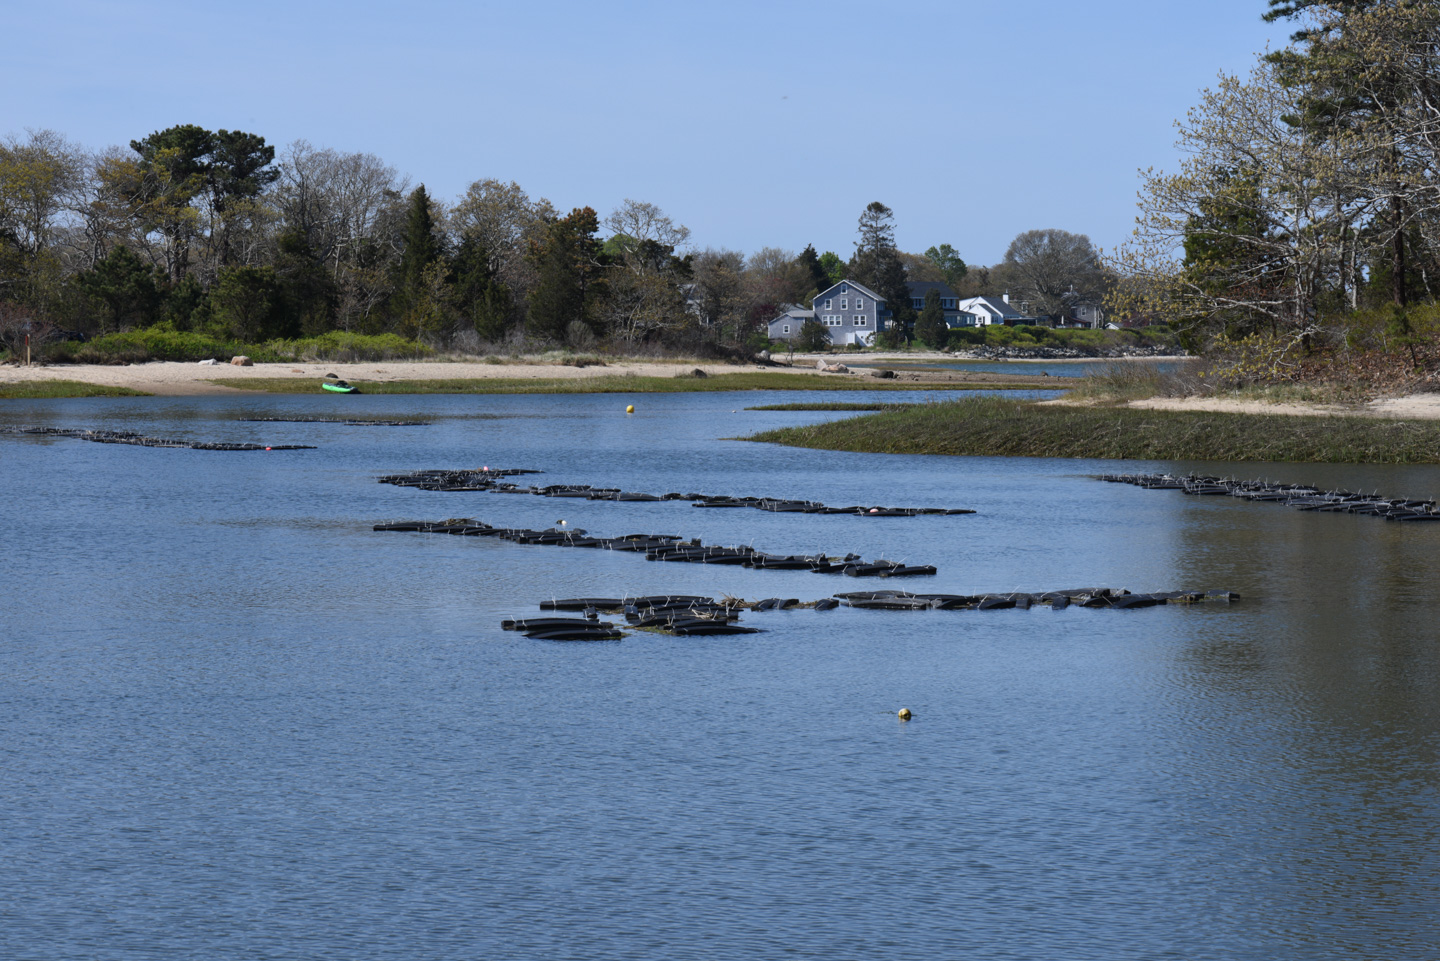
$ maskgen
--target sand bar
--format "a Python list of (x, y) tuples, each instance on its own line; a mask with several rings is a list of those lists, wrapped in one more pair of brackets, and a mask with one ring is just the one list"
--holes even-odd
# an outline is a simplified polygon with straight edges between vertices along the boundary
[[(817, 358), (832, 364), (845, 364), (847, 357), (795, 355), (792, 364), (728, 364), (615, 359), (602, 365), (574, 366), (535, 359), (498, 363), (479, 361), (388, 361), (357, 363), (269, 363), (243, 367), (222, 363), (210, 365), (188, 362), (154, 362), (130, 365), (102, 365), (0, 366), (0, 383), (70, 380), (112, 387), (122, 387), (162, 396), (224, 395), (241, 393), (246, 379), (295, 378), (298, 393), (314, 388), (329, 374), (354, 383), (446, 379), (473, 380), (537, 380), (629, 376), (669, 378), (698, 369), (711, 376), (761, 370), (822, 378), (855, 380), (857, 390), (875, 383), (869, 368), (883, 366), (888, 357), (866, 356), (852, 373), (826, 373), (815, 368)], [(1054, 379), (1018, 372), (1014, 375), (964, 371), (899, 371), (894, 381), (934, 384), (1021, 384), (1042, 388), (1054, 386)], [(212, 383), (218, 380), (235, 382), (233, 387)], [(860, 363), (861, 358), (848, 358), (851, 362)]]

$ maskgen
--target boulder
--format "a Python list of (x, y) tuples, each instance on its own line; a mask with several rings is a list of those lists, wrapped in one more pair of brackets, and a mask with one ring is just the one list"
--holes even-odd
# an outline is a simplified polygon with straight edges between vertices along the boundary
[(816, 369), (822, 371), (827, 370), (827, 366), (826, 362), (822, 359), (816, 361)]
[(238, 366), (253, 366), (253, 362), (248, 356), (242, 355), (237, 355), (230, 361), (231, 365)]
[(767, 349), (759, 352), (757, 359), (763, 362), (769, 362), (771, 359), (771, 352)]
[(887, 369), (873, 369), (871, 372), (871, 376), (878, 379), (895, 379), (897, 375), (896, 375), (895, 371)]

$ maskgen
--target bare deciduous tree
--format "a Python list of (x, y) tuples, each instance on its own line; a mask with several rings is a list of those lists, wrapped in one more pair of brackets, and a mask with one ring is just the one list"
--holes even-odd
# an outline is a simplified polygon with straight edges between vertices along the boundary
[(1066, 313), (1071, 303), (1100, 296), (1103, 292), (1103, 277), (1098, 252), (1087, 236), (1056, 229), (1029, 230), (1016, 236), (1007, 249), (1004, 262), (1020, 289), (1016, 293), (1041, 314), (1060, 315)]

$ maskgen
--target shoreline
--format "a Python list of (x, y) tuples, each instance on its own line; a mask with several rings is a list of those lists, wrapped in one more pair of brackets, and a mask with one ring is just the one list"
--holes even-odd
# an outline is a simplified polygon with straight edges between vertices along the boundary
[(578, 366), (522, 360), (515, 363), (475, 361), (420, 361), (264, 363), (245, 366), (160, 361), (131, 365), (0, 366), (0, 385), (66, 381), (111, 388), (123, 388), (158, 396), (238, 396), (258, 390), (275, 392), (274, 381), (294, 380), (294, 394), (316, 392), (328, 374), (360, 386), (412, 382), (469, 382), (481, 391), (485, 381), (561, 381), (627, 377), (673, 379), (703, 372), (704, 378), (763, 374), (796, 382), (776, 389), (814, 389), (893, 390), (907, 384), (922, 387), (1053, 389), (1053, 379), (1036, 374), (969, 371), (897, 371), (895, 378), (874, 378), (870, 366), (858, 366), (845, 373), (823, 372), (814, 363), (844, 364), (844, 359), (796, 354), (793, 364), (739, 364), (615, 359), (601, 364)]
[[(154, 362), (132, 365), (0, 365), (0, 394), (7, 385), (39, 385), (57, 381), (166, 397), (235, 396), (263, 392), (312, 393), (329, 373), (356, 384), (390, 385), (385, 393), (436, 393), (487, 392), (486, 382), (494, 382), (494, 392), (511, 392), (517, 382), (547, 383), (554, 392), (566, 392), (562, 382), (636, 378), (635, 385), (616, 384), (616, 392), (655, 392), (655, 381), (688, 377), (698, 370), (716, 381), (712, 390), (737, 389), (725, 383), (737, 375), (756, 378), (756, 383), (746, 389), (891, 391), (899, 389), (988, 389), (1065, 390), (1065, 379), (1038, 374), (899, 367), (896, 362), (923, 364), (933, 359), (956, 359), (936, 352), (932, 354), (885, 354), (858, 356), (796, 353), (792, 363), (742, 364), (617, 359), (612, 362), (575, 366), (526, 358), (514, 363), (477, 361), (409, 361), (341, 363), (266, 363), (245, 367), (177, 362)], [(1440, 393), (1420, 393), (1377, 399), (1354, 407), (1220, 397), (1148, 398), (1113, 405), (1063, 398), (1035, 402), (1040, 405), (1227, 414), (1426, 420), (1440, 420)], [(848, 366), (847, 373), (826, 373), (815, 366), (820, 361)], [(1093, 358), (1083, 362), (1150, 362), (1154, 358)], [(705, 391), (704, 380), (697, 377), (685, 389)], [(1017, 358), (1003, 363), (1022, 365), (1048, 361)], [(876, 379), (871, 371), (889, 369), (894, 378)], [(293, 392), (275, 386), (278, 381), (294, 381)]]

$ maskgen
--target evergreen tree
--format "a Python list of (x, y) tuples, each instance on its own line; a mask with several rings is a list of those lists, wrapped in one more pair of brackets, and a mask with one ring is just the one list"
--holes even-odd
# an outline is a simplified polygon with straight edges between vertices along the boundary
[(565, 341), (572, 322), (594, 327), (594, 307), (598, 292), (598, 272), (601, 265), (601, 243), (595, 237), (599, 219), (592, 207), (574, 209), (569, 215), (550, 224), (543, 241), (532, 250), (531, 259), (538, 276), (529, 298), (527, 325), (532, 333), (559, 342)]
[(811, 289), (817, 293), (831, 286), (831, 280), (813, 246), (807, 245), (797, 259), (796, 263), (804, 274)]
[(915, 324), (915, 332), (917, 339), (933, 349), (940, 349), (946, 346), (948, 338), (948, 326), (945, 321), (939, 290), (932, 288), (927, 291), (924, 301), (924, 305)]
[(279, 325), (285, 337), (314, 336), (332, 329), (336, 302), (336, 292), (332, 277), (317, 257), (304, 231), (292, 228), (280, 235), (274, 267), (279, 288), (277, 310)]
[(1374, 51), (1354, 42), (1354, 18), (1378, 6), (1381, 0), (1270, 0), (1264, 21), (1305, 19), (1317, 7), (1323, 16), (1291, 35), (1296, 46), (1268, 54), (1264, 59), (1278, 66), (1281, 82), (1287, 87), (1302, 91), (1296, 115), (1285, 118), (1288, 123), (1320, 138), (1336, 137), (1368, 125), (1388, 127), (1389, 157), (1377, 168), (1375, 186), (1382, 188), (1389, 210), (1373, 223), (1385, 237), (1389, 254), (1388, 275), (1392, 302), (1401, 309), (1409, 303), (1412, 291), (1406, 280), (1411, 276), (1410, 262), (1413, 258), (1406, 228), (1411, 216), (1405, 186), (1417, 172), (1408, 170), (1393, 126), (1416, 106), (1407, 102), (1410, 91), (1382, 71), (1374, 71)]
[(272, 267), (239, 266), (222, 270), (210, 296), (216, 320), (225, 325), (233, 336), (241, 341), (255, 343), (280, 335), (283, 331), (276, 324), (281, 291)]
[(886, 267), (886, 262), (895, 251), (893, 211), (878, 200), (869, 204), (862, 213), (858, 224), (859, 238), (851, 264), (851, 278), (883, 294), (880, 290), (882, 273)]
[(804, 322), (798, 334), (798, 344), (803, 350), (812, 351), (824, 350), (832, 344), (830, 337), (829, 329), (822, 323), (813, 319), (809, 319)]
[(103, 306), (102, 332), (116, 331), (136, 327), (145, 327), (154, 322), (162, 300), (161, 290), (156, 281), (155, 270), (124, 246), (116, 248), (93, 268), (76, 275), (75, 283), (83, 292)]
[(482, 240), (473, 233), (463, 238), (454, 260), (454, 296), (457, 309), (473, 326), (478, 336), (484, 341), (492, 343), (502, 340), (510, 327), (512, 308), (509, 290), (498, 280), (492, 265), (492, 259)]
[(868, 205), (859, 220), (859, 239), (851, 266), (853, 279), (873, 290), (884, 299), (891, 318), (891, 328), (899, 341), (907, 340), (916, 313), (910, 303), (906, 269), (895, 245), (892, 209), (877, 201)]
[(200, 328), (208, 317), (208, 294), (193, 274), (186, 274), (178, 284), (171, 285), (164, 293), (163, 319), (179, 331), (188, 331)]
[(442, 246), (435, 229), (430, 199), (422, 183), (410, 195), (402, 244), (402, 253), (396, 269), (396, 296), (403, 314), (424, 298), (426, 270), (441, 256)]

